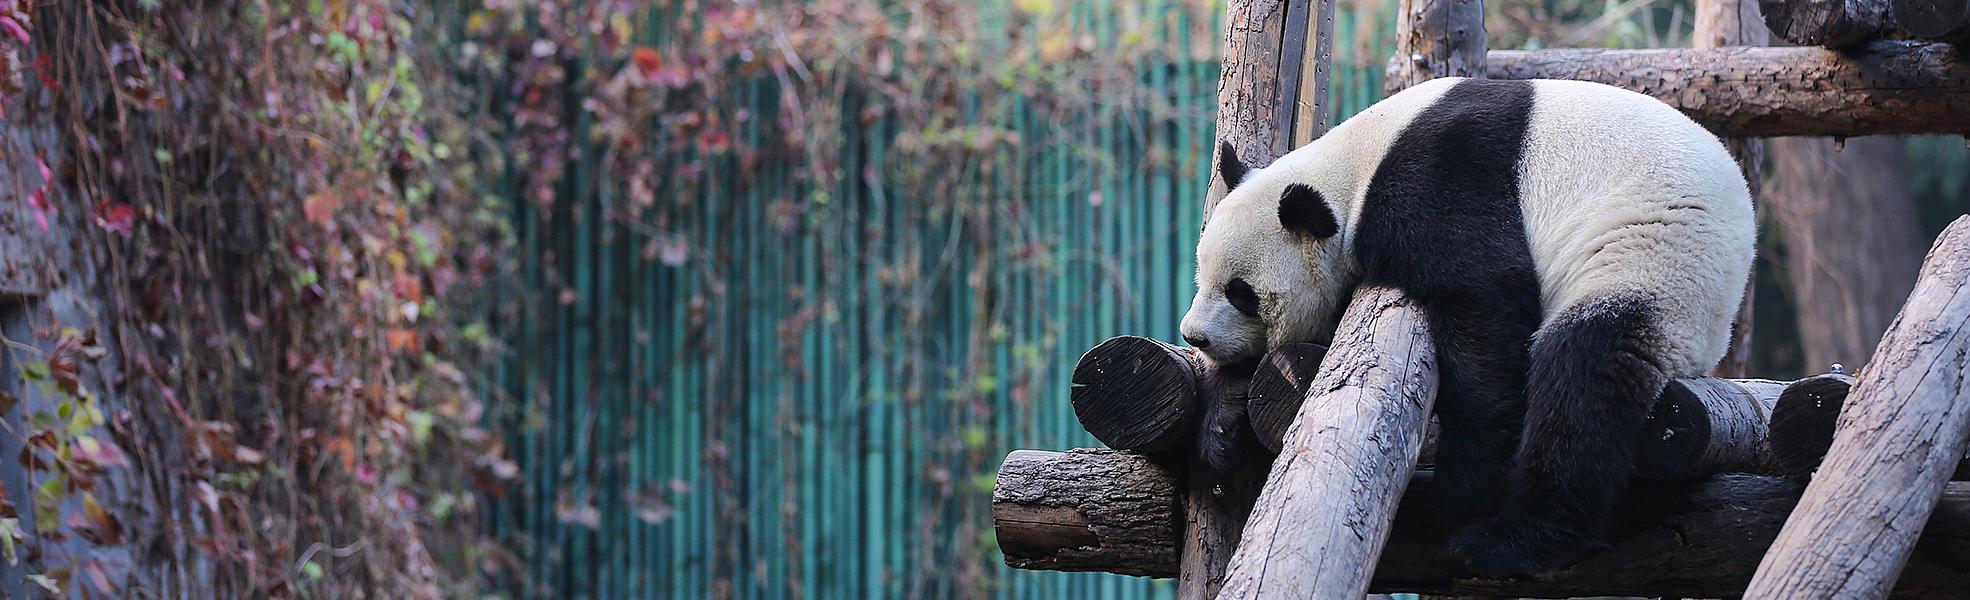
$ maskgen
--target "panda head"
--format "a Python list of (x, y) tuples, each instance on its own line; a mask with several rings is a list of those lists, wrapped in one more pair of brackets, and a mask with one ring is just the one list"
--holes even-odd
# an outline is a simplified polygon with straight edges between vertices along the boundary
[(1229, 143), (1220, 146), (1218, 169), (1230, 192), (1213, 210), (1201, 235), (1197, 251), (1197, 294), (1179, 329), (1183, 338), (1214, 364), (1231, 365), (1257, 360), (1268, 350), (1291, 342), (1325, 342), (1331, 337), (1345, 284), (1337, 257), (1340, 227), (1334, 211), (1314, 187), (1296, 179), (1293, 169), (1276, 165), (1255, 173), (1240, 163)]

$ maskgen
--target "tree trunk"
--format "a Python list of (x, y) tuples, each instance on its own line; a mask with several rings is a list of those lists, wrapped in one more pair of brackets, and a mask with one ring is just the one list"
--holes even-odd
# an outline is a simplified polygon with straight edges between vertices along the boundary
[[(1449, 526), (1436, 517), (1430, 470), (1417, 471), (1404, 496), (1387, 545), (1375, 566), (1369, 591), (1526, 597), (1625, 596), (1714, 598), (1739, 596), (1800, 495), (1800, 486), (1775, 476), (1725, 475), (1690, 483), (1633, 485), (1617, 515), (1611, 547), (1563, 570), (1524, 580), (1471, 579), (1460, 562), (1443, 549)], [(1111, 570), (1103, 565), (1127, 562), (1128, 573), (1167, 578), (1176, 574), (1174, 556), (1141, 556), (1140, 549), (1174, 552), (1175, 543), (1117, 542), (1129, 534), (1091, 524), (1118, 521), (1079, 516), (1089, 512), (1072, 503), (1026, 500), (995, 494), (995, 525), (1001, 539), (1023, 540), (1013, 546), (1001, 541), (1009, 565), (1042, 568), (1070, 563), (1052, 557), (1077, 553), (1076, 569)], [(1036, 484), (1021, 480), (1050, 473), (1129, 473), (1163, 481), (1115, 487), (1115, 477), (1049, 477), (1046, 486), (1072, 486), (1076, 491), (1049, 490), (1049, 498), (1136, 499), (1153, 517), (1134, 521), (1161, 533), (1153, 511), (1174, 499), (1171, 476), (1138, 456), (1115, 451), (1079, 450), (1068, 453), (1021, 451), (1042, 462), (1033, 467), (1000, 471), (1000, 487), (1030, 488)], [(1962, 575), (1970, 566), (1970, 483), (1950, 483), (1923, 533), (1914, 558), (1893, 596), (1911, 598), (1960, 598), (1970, 590)], [(1107, 463), (1099, 467), (1038, 467), (1054, 461)], [(1005, 514), (1054, 515), (1049, 521), (1002, 518)], [(1020, 512), (1007, 513), (1007, 504), (1022, 504)]]
[[(1696, 0), (1692, 45), (1697, 49), (1743, 46), (1765, 46), (1770, 36), (1759, 15), (1756, 0)], [(1712, 375), (1720, 377), (1742, 377), (1746, 373), (1751, 345), (1752, 313), (1754, 306), (1755, 277), (1747, 278), (1738, 312), (1731, 325), (1731, 340), (1725, 355), (1712, 370)], [(1738, 161), (1755, 207), (1760, 196), (1761, 172), (1764, 149), (1763, 140), (1724, 138), (1724, 142), (1731, 155)]]
[(1862, 372), (1838, 423), (1832, 448), (1744, 594), (1756, 598), (1831, 597), (1880, 597), (1896, 584), (1918, 537), (1970, 441), (1970, 402), (1963, 402), (1970, 357), (1970, 296), (1963, 293), (1970, 282), (1970, 215), (1953, 222), (1933, 246), (1907, 303), (1877, 348), (1873, 366)]
[(1178, 568), (1177, 548), (1182, 525), (1174, 478), (1164, 469), (1141, 455), (1116, 451), (1080, 449), (1062, 453), (1026, 450), (1011, 451), (1001, 466), (993, 496), (993, 518), (998, 532), (997, 540), (1009, 566), (1026, 569), (1066, 571), (1100, 571), (1143, 576), (1168, 576)]
[(1949, 44), (1884, 41), (1871, 43), (1855, 51), (1839, 52), (1818, 47), (1621, 50), (1584, 49), (1490, 52), (1489, 75), (1495, 79), (1570, 79), (1600, 82), (1650, 95), (1678, 108), (1719, 136), (1744, 137), (1970, 134), (1970, 62)]
[(1456, 76), (1485, 77), (1487, 38), (1483, 17), (1484, 7), (1482, 0), (1401, 0), (1398, 14), (1396, 59), (1384, 81), (1385, 95), (1391, 95), (1410, 86), (1435, 78)]
[(1855, 368), (1867, 362), (1871, 351), (1914, 284), (1923, 250), (1914, 200), (1908, 188), (1900, 138), (1870, 137), (1847, 139), (1844, 152), (1824, 138), (1798, 138), (1773, 141), (1773, 170), (1766, 206), (1777, 226), (1781, 257), (1797, 311), (1798, 333), (1804, 353), (1806, 372), (1821, 371), (1838, 362)]

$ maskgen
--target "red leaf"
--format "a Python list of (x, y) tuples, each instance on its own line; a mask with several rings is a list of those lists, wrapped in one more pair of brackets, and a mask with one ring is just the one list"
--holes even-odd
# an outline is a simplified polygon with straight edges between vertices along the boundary
[(305, 217), (316, 224), (325, 226), (329, 224), (337, 210), (341, 207), (342, 201), (340, 197), (327, 192), (319, 192), (308, 197), (304, 202), (303, 208)]
[(127, 237), (131, 234), (135, 217), (134, 208), (124, 203), (101, 200), (95, 209), (95, 219), (97, 224), (104, 229)]
[(641, 73), (647, 78), (655, 77), (663, 65), (662, 58), (656, 50), (647, 46), (638, 46), (632, 50), (632, 61)]

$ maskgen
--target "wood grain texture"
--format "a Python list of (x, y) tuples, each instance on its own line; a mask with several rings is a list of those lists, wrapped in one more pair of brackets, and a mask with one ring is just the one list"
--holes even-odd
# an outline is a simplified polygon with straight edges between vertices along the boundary
[(1246, 392), (1248, 408), (1247, 415), (1253, 430), (1261, 444), (1269, 452), (1277, 454), (1286, 431), (1291, 425), (1316, 378), (1328, 347), (1311, 343), (1285, 344), (1269, 352), (1261, 362)]
[[(1470, 579), (1460, 563), (1442, 549), (1450, 528), (1436, 514), (1432, 471), (1422, 469), (1414, 475), (1401, 502), (1390, 538), (1374, 569), (1370, 592), (1527, 597), (1622, 596), (1716, 598), (1739, 596), (1797, 500), (1802, 487), (1778, 476), (1720, 475), (1693, 482), (1640, 484), (1625, 496), (1614, 526), (1612, 546), (1564, 569), (1525, 580)], [(1950, 482), (1922, 534), (1914, 557), (1891, 598), (1962, 598), (1970, 589), (1962, 574), (1970, 567), (1970, 483)], [(1012, 533), (1036, 544), (1018, 547), (1019, 552), (1041, 555), (1079, 550), (1098, 554), (1116, 546), (1090, 545), (1078, 526), (1039, 529), (1021, 521), (996, 521), (1002, 540), (1010, 529), (1031, 527), (1031, 531)], [(1109, 479), (1059, 477), (1048, 485), (1079, 487), (1080, 491), (1055, 497), (1106, 498), (1166, 494), (1165, 501), (1174, 501), (1172, 474), (1162, 471), (1163, 482), (1124, 488), (1108, 487)], [(1088, 459), (1120, 463), (1111, 470), (1126, 470), (1144, 462), (1138, 456), (1106, 450), (1076, 450)], [(1175, 576), (1174, 557), (1134, 557), (1155, 569), (1131, 568), (1129, 572), (1157, 577)], [(1089, 558), (1083, 564), (1123, 562), (1120, 558)], [(1169, 544), (1153, 546), (1174, 553), (1175, 537)], [(1081, 472), (1104, 470), (1073, 467), (1058, 470)], [(1069, 453), (1039, 453), (1060, 460)], [(1044, 561), (1023, 563), (1044, 569)]]
[(1970, 134), (1970, 61), (1948, 44), (1880, 40), (1848, 52), (1806, 47), (1626, 50), (1583, 49), (1491, 52), (1488, 73), (1494, 79), (1567, 79), (1600, 82), (1651, 95), (1679, 109), (1716, 134), (1727, 137), (1838, 136), (1942, 134)]
[(1674, 380), (1668, 384), (1652, 406), (1645, 424), (1645, 433), (1635, 455), (1634, 472), (1639, 477), (1655, 480), (1686, 480), (1723, 472), (1771, 473), (1777, 470), (1767, 441), (1771, 412), (1787, 383), (1769, 380), (1697, 378)]
[(1772, 413), (1770, 444), (1779, 474), (1790, 476), (1808, 476), (1817, 469), (1831, 445), (1839, 412), (1854, 382), (1854, 378), (1848, 375), (1828, 373), (1805, 378), (1795, 382), (1782, 393)]
[(1922, 38), (1961, 43), (1970, 40), (1970, 0), (1891, 0), (1891, 10), (1898, 24), (1911, 35)]
[(1356, 291), (1307, 400), (1284, 438), (1283, 451), (1275, 460), (1231, 564), (1220, 598), (1347, 598), (1366, 594), (1374, 564), (1388, 538), (1390, 524), (1420, 452), (1438, 381), (1435, 352), (1419, 309), (1398, 291), (1364, 286)]
[(1898, 579), (1930, 514), (1970, 441), (1970, 401), (1965, 401), (1966, 369), (1970, 363), (1970, 250), (1970, 215), (1955, 221), (1932, 246), (1913, 293), (1875, 351), (1871, 364), (1860, 376), (1837, 423), (1835, 436), (1826, 458), (1744, 594), (1748, 597), (1878, 597), (1886, 594)]
[(1101, 571), (1144, 576), (1167, 576), (1177, 569), (1177, 546), (1181, 523), (1174, 476), (1140, 454), (1109, 450), (1078, 449), (1065, 452), (1017, 450), (1010, 453), (1000, 467), (992, 498), (993, 518), (999, 546), (1008, 566), (1026, 569), (1068, 571)]
[(1204, 377), (1205, 365), (1193, 350), (1138, 336), (1120, 336), (1109, 339), (1084, 354), (1073, 371), (1070, 398), (1077, 418), (1088, 432), (1111, 448), (1149, 453), (1172, 449), (1188, 443), (1197, 426), (1199, 411), (1197, 406), (1198, 384)]
[(1845, 47), (1884, 37), (1892, 31), (1893, 25), (1889, 0), (1758, 0), (1758, 7), (1765, 25), (1772, 33), (1793, 44), (1803, 46)]
[(1410, 86), (1435, 78), (1452, 76), (1485, 77), (1488, 43), (1483, 17), (1484, 7), (1482, 0), (1401, 0), (1398, 10), (1396, 56), (1384, 80), (1385, 95), (1391, 95)]

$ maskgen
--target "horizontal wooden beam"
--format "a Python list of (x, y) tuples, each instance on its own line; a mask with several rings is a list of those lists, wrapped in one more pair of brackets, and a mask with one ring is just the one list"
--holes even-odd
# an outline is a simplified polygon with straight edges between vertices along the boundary
[(1489, 52), (1488, 75), (1494, 79), (1563, 79), (1599, 82), (1650, 95), (1676, 107), (1721, 137), (1837, 136), (1944, 134), (1970, 134), (1970, 59), (1950, 44), (1879, 40), (1846, 52), (1814, 47), (1751, 47), (1633, 50), (1568, 49)]
[[(1626, 496), (1614, 529), (1612, 546), (1565, 569), (1526, 580), (1471, 579), (1461, 563), (1443, 549), (1451, 528), (1437, 517), (1432, 473), (1423, 469), (1412, 479), (1401, 502), (1391, 536), (1372, 575), (1371, 592), (1522, 597), (1626, 596), (1715, 598), (1739, 596), (1801, 494), (1798, 482), (1775, 476), (1721, 475), (1690, 483), (1639, 485)], [(1141, 455), (1110, 450), (1077, 450), (1069, 452), (1017, 451), (999, 475), (999, 492), (994, 494), (994, 521), (1008, 565), (1024, 568), (1119, 572), (1156, 577), (1174, 577), (1179, 532), (1164, 525), (1177, 517), (1174, 475)], [(1970, 483), (1951, 482), (1922, 532), (1920, 541), (1892, 596), (1899, 598), (1961, 598), (1970, 595), (1970, 581), (1962, 576), (1970, 567)], [(1168, 536), (1166, 544), (1147, 540), (1154, 536)], [(1117, 511), (1120, 502), (1134, 508)]]

